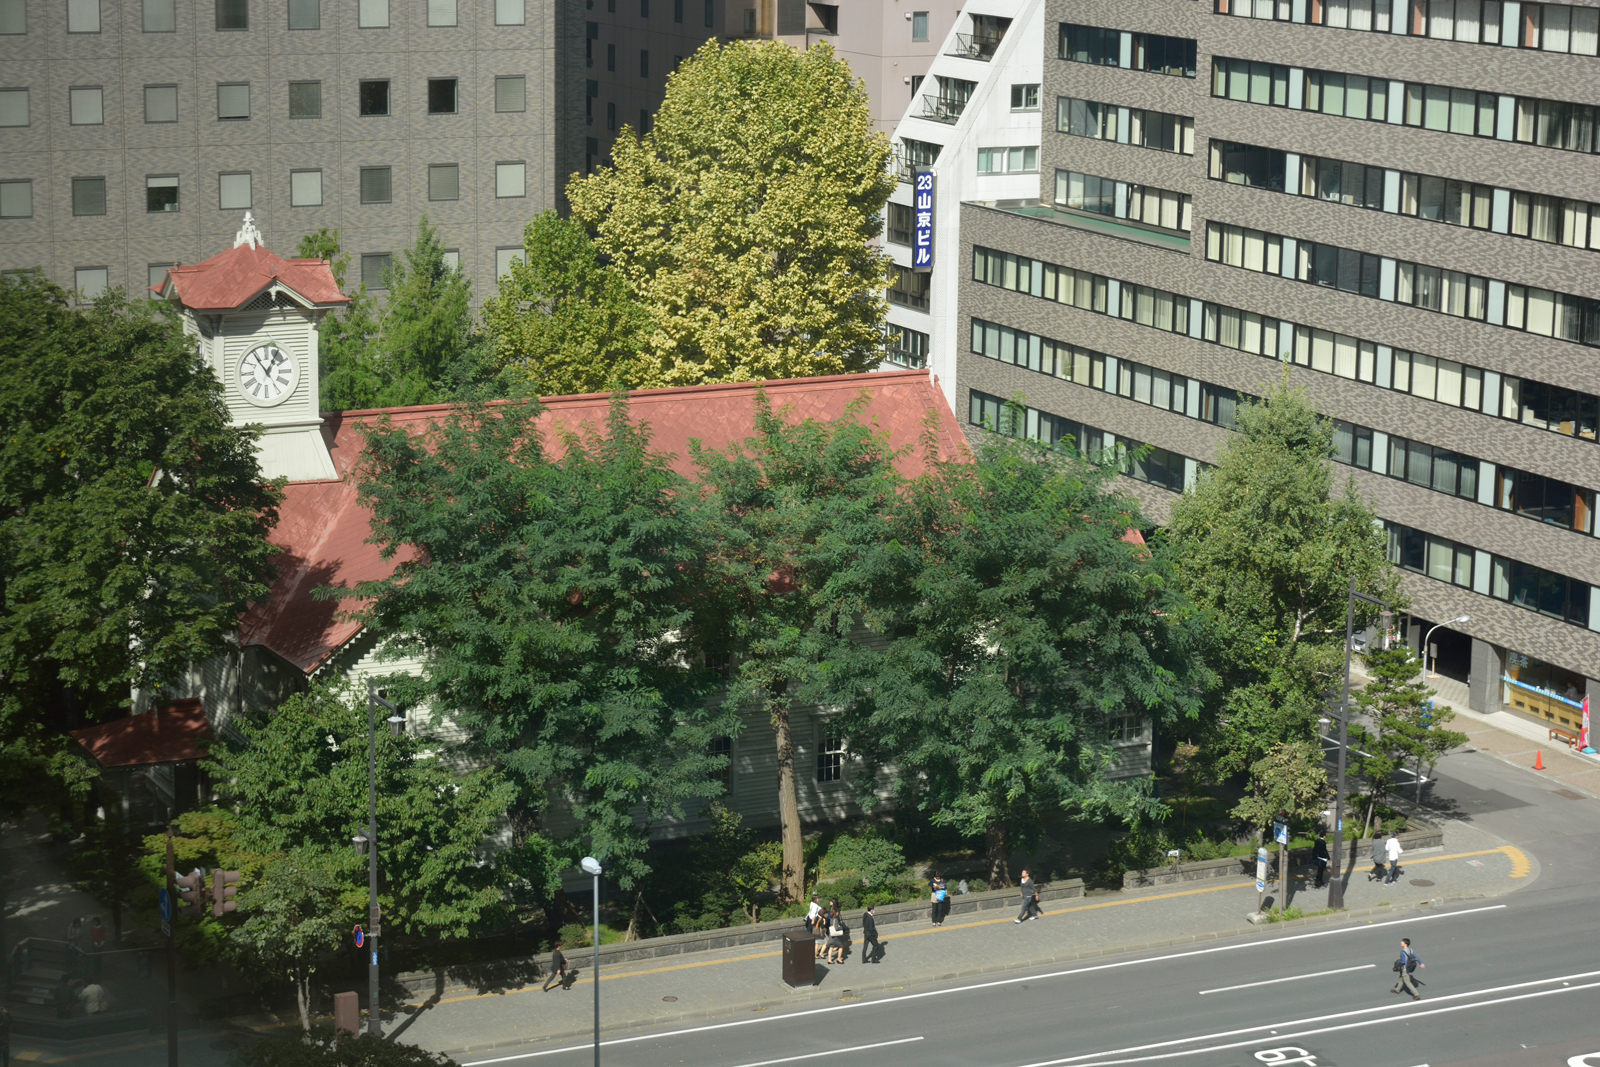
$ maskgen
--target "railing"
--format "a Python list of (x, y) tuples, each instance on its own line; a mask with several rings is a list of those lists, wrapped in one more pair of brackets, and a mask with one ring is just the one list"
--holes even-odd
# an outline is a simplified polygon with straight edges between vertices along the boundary
[(928, 95), (923, 95), (924, 109), (922, 117), (931, 120), (954, 125), (962, 116), (967, 100)]
[(991, 60), (1001, 41), (1001, 37), (957, 33), (955, 37), (955, 41), (947, 55), (987, 62)]

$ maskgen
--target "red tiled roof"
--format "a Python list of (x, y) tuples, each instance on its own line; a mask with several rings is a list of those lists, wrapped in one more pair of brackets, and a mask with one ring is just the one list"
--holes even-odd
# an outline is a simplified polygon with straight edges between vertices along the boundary
[(284, 259), (262, 247), (244, 244), (226, 250), (198, 264), (177, 266), (168, 269), (168, 280), (157, 290), (164, 296), (174, 292), (185, 306), (199, 311), (220, 311), (238, 309), (253, 299), (276, 281), (316, 307), (347, 304), (350, 300), (339, 291), (329, 264), (319, 259)]
[(71, 731), (72, 735), (103, 768), (132, 767), (203, 759), (207, 754), (198, 742), (211, 735), (201, 701), (193, 698), (179, 700), (148, 713), (134, 715), (98, 726)]
[[(310, 674), (360, 631), (360, 623), (341, 617), (360, 606), (349, 601), (318, 600), (313, 591), (329, 584), (347, 586), (388, 577), (399, 563), (417, 557), (402, 550), (393, 560), (380, 559), (378, 547), (368, 543), (371, 514), (356, 501), (356, 486), (349, 477), (363, 444), (359, 426), (384, 418), (419, 433), (451, 410), (448, 404), (325, 415), (325, 433), (340, 481), (290, 483), (279, 511), (280, 521), (269, 539), (285, 551), (269, 599), (248, 612), (241, 623), (241, 644), (265, 646)], [(925, 470), (925, 456), (917, 445), (931, 413), (938, 447), (944, 457), (966, 454), (967, 444), (942, 393), (924, 371), (898, 371), (778, 381), (642, 390), (629, 394), (632, 419), (649, 424), (656, 449), (674, 455), (674, 467), (691, 478), (696, 472), (689, 454), (689, 440), (697, 437), (707, 449), (719, 449), (752, 435), (755, 388), (763, 385), (775, 410), (789, 409), (789, 418), (833, 419), (864, 393), (867, 401), (858, 418), (887, 432), (892, 448), (912, 447), (899, 463), (902, 473), (913, 477)], [(609, 406), (607, 393), (545, 398), (540, 422), (553, 442), (556, 427), (602, 426)]]

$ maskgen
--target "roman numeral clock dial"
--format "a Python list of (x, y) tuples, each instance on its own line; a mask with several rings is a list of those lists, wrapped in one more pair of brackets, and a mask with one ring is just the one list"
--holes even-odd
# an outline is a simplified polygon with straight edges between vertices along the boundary
[(286, 399), (293, 392), (299, 370), (292, 357), (276, 345), (266, 344), (252, 348), (241, 358), (238, 368), (238, 380), (241, 393), (248, 401), (259, 406), (272, 406)]

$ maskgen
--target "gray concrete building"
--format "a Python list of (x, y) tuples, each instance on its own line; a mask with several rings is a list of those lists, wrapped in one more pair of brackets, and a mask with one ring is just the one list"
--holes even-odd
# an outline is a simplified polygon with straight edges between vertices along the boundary
[(1028, 410), (1016, 434), (1151, 450), (1128, 468), (1128, 482), (1157, 522), (1228, 437), (1236, 403), (1288, 374), (1337, 425), (1339, 461), (1380, 514), (1412, 604), (1405, 634), (1414, 647), (1433, 623), (1440, 671), (1469, 681), (1473, 708), (1521, 712), (1557, 730), (1576, 731), (1583, 697), (1600, 692), (1600, 543), (1595, 540), (1594, 503), (1600, 477), (1600, 169), (1594, 123), (1600, 106), (1599, 9), (1589, 5), (1407, 0), (1046, 0), (1040, 193), (1027, 201), (966, 201), (944, 251), (962, 258), (955, 352), (956, 411), (973, 426), (1000, 416), (1003, 399), (1024, 394)]

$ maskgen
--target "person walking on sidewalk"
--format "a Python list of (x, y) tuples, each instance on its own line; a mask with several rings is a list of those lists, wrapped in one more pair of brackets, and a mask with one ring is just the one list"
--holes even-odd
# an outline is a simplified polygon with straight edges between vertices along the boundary
[(1386, 860), (1385, 840), (1386, 835), (1376, 833), (1372, 841), (1371, 854), (1372, 869), (1368, 875), (1368, 881), (1384, 877)]
[(566, 982), (567, 974), (567, 961), (562, 949), (562, 942), (557, 941), (552, 949), (551, 972), (542, 990), (548, 992), (552, 984), (560, 984), (563, 988), (567, 988)]
[(845, 945), (845, 930), (839, 905), (836, 901), (831, 904), (830, 912), (827, 918), (827, 962), (843, 964)]
[(1322, 888), (1327, 875), (1330, 858), (1325, 832), (1319, 831), (1313, 846), (1313, 855), (1316, 871), (1314, 888)]
[(930, 882), (931, 896), (931, 917), (932, 925), (936, 927), (941, 926), (949, 910), (948, 894), (945, 880), (939, 872), (935, 871), (931, 876)]
[(1385, 850), (1385, 855), (1388, 862), (1388, 870), (1385, 884), (1391, 884), (1397, 881), (1399, 872), (1399, 860), (1403, 850), (1398, 839), (1398, 834), (1391, 834), (1386, 841)]
[(879, 939), (875, 921), (875, 905), (868, 907), (863, 914), (861, 926), (862, 932), (862, 960), (864, 965), (870, 962), (877, 962), (877, 955), (881, 954), (882, 947)]
[(1401, 938), (1401, 956), (1394, 964), (1399, 976), (1391, 992), (1397, 994), (1404, 992), (1409, 993), (1414, 1001), (1420, 999), (1413, 973), (1419, 968), (1426, 968), (1412, 948), (1410, 938)]
[(808, 932), (815, 933), (817, 918), (823, 914), (823, 909), (819, 902), (817, 894), (811, 894), (807, 915), (805, 919), (805, 925)]
[(1028, 870), (1022, 870), (1021, 890), (1022, 906), (1018, 916), (1013, 922), (1017, 924), (1040, 917), (1038, 892)]

